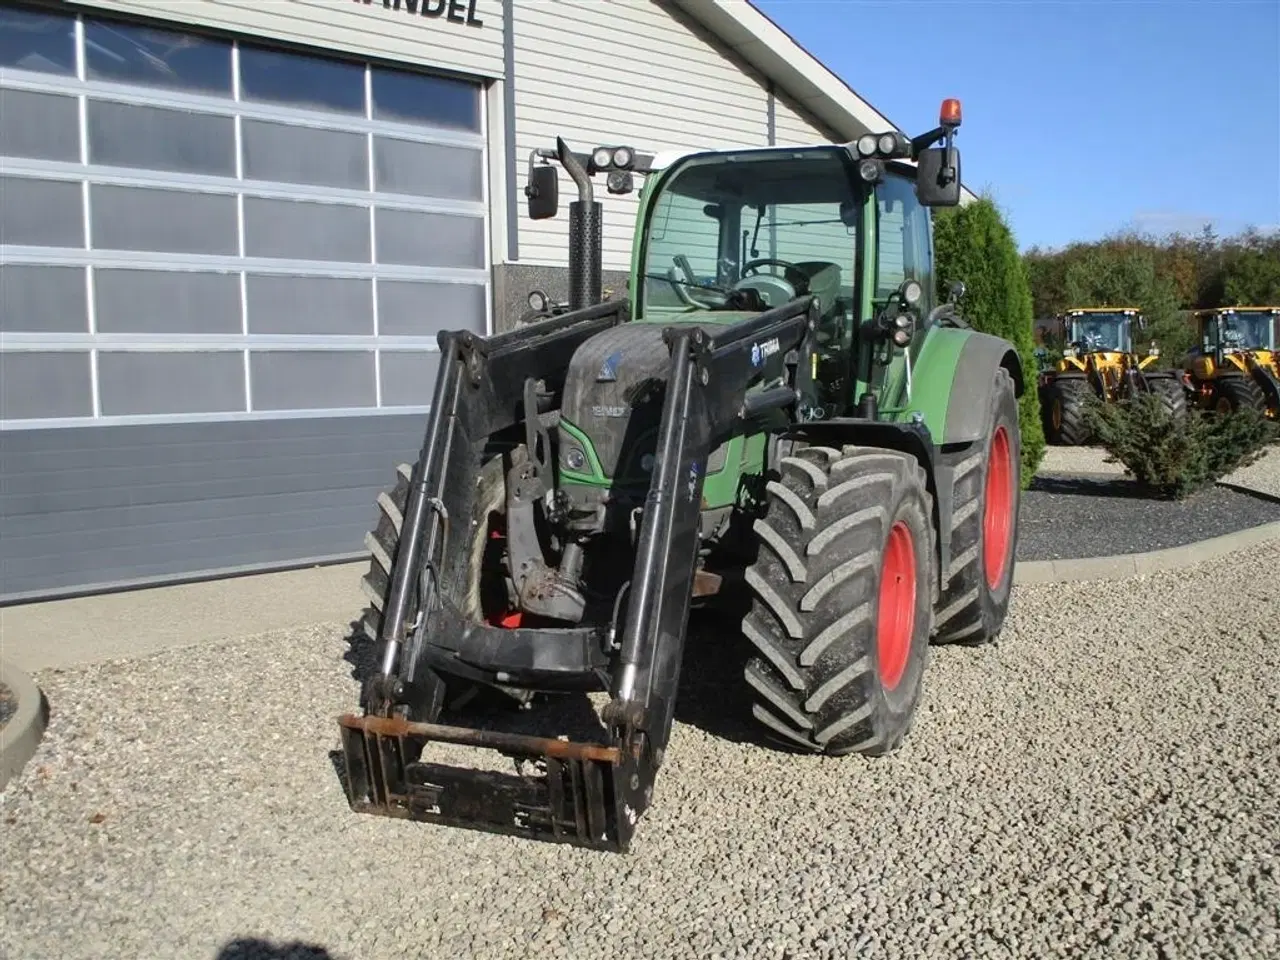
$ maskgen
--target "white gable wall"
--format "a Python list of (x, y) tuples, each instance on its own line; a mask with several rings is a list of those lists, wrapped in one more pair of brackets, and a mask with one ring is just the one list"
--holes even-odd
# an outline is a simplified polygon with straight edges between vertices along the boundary
[[(566, 265), (568, 245), (567, 203), (578, 195), (567, 173), (560, 174), (561, 214), (552, 221), (529, 221), (522, 196), (530, 150), (553, 146), (560, 135), (577, 151), (586, 152), (596, 145), (626, 143), (642, 151), (680, 150), (768, 144), (768, 87), (691, 26), (666, 3), (653, 0), (517, 0), (513, 5), (515, 105), (519, 261), (523, 264)], [(628, 269), (636, 205), (635, 194), (624, 197), (609, 196), (600, 177), (596, 194), (604, 206), (603, 266), (607, 271)]]
[(802, 110), (795, 107), (784, 93), (778, 91), (775, 96), (774, 113), (775, 143), (779, 145), (796, 146), (839, 141), (834, 132), (826, 129)]

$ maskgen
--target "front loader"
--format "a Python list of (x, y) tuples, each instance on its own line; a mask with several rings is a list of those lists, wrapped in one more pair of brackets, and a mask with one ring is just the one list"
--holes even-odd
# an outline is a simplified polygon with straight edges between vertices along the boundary
[(1280, 420), (1280, 324), (1280, 307), (1251, 307), (1237, 306), (1197, 311), (1195, 315), (1200, 343), (1187, 357), (1185, 365), (1189, 389), (1196, 407), (1221, 413), (1231, 413), (1243, 409), (1251, 409), (1273, 420)]
[[(958, 101), (947, 100), (937, 128), (912, 139), (893, 131), (840, 145), (710, 151), (669, 158), (612, 146), (577, 155), (564, 142), (532, 153), (526, 193), (532, 218), (556, 216), (559, 167), (571, 176), (569, 305), (530, 304), (545, 316), (501, 334), (440, 333), (440, 364), (421, 452), (379, 499), (380, 519), (370, 538), (368, 633), (377, 644), (377, 667), (363, 687), (361, 710), (339, 717), (350, 803), (358, 811), (619, 851), (628, 850), (638, 821), (650, 804), (672, 730), (691, 609), (720, 605), (754, 652), (742, 673), (724, 680), (750, 691), (754, 721), (765, 738), (805, 753), (881, 755), (898, 749), (913, 724), (930, 642), (983, 643), (1000, 631), (1009, 603), (1018, 531), (1021, 364), (1012, 343), (967, 328), (954, 301), (935, 301), (928, 208), (959, 202)], [(628, 296), (601, 303), (601, 204), (593, 194), (600, 174), (611, 193), (625, 194), (642, 175)], [(596, 737), (531, 736), (521, 725), (555, 698), (604, 697)], [(440, 745), (471, 747), (515, 761), (513, 773), (438, 762)], [(511, 706), (493, 725), (472, 712), (476, 690)]]
[(1145, 394), (1155, 394), (1173, 417), (1184, 417), (1187, 412), (1186, 392), (1177, 372), (1153, 368), (1161, 354), (1154, 340), (1145, 356), (1140, 356), (1134, 348), (1134, 330), (1145, 330), (1144, 317), (1138, 308), (1093, 307), (1068, 310), (1055, 324), (1063, 349), (1061, 358), (1040, 372), (1038, 386), (1047, 439), (1053, 444), (1080, 445), (1090, 440), (1084, 414), (1089, 397), (1110, 403)]

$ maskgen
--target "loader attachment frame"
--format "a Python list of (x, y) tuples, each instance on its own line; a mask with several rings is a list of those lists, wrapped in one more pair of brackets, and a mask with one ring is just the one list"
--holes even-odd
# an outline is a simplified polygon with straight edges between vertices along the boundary
[[(653, 786), (671, 731), (696, 570), (703, 486), (708, 458), (715, 446), (772, 409), (804, 409), (813, 402), (813, 363), (818, 312), (813, 297), (804, 297), (717, 332), (691, 323), (668, 326), (662, 333), (671, 357), (650, 485), (643, 511), (633, 572), (615, 628), (599, 635), (585, 629), (510, 629), (467, 623), (462, 631), (474, 641), (465, 660), (458, 658), (457, 569), (444, 545), (450, 518), (468, 517), (478, 450), (497, 433), (528, 426), (526, 380), (537, 376), (546, 394), (557, 396), (575, 348), (603, 328), (625, 319), (626, 303), (602, 303), (488, 339), (454, 331), (440, 334), (441, 360), (428, 427), (412, 477), (380, 633), (381, 667), (366, 689), (365, 714), (339, 717), (350, 804), (357, 811), (626, 852), (638, 819), (652, 801)], [(602, 642), (607, 672), (584, 656), (578, 672), (607, 679), (611, 698), (600, 715), (611, 737), (606, 745), (417, 722), (410, 715), (431, 670), (475, 676), (518, 661), (540, 664), (543, 652), (567, 637), (582, 648)], [(424, 749), (432, 741), (487, 748), (537, 768), (534, 776), (508, 775), (420, 761)], [(785, 357), (783, 378), (749, 394), (774, 354)]]

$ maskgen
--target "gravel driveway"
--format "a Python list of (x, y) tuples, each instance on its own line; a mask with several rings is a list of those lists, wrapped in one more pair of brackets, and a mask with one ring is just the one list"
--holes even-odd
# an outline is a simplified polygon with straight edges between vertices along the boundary
[(879, 761), (784, 756), (750, 743), (738, 723), (716, 718), (715, 662), (705, 651), (691, 655), (680, 718), (655, 800), (627, 857), (349, 814), (327, 752), (337, 744), (334, 717), (355, 699), (339, 624), (36, 676), (52, 703), (51, 727), (39, 751), (4, 799), (0, 854), (3, 881), (0, 953), (15, 958), (312, 958), (660, 958), (1178, 957), (1276, 957), (1280, 951), (1280, 601), (1272, 572), (1280, 568), (1280, 542), (1199, 569), (1127, 582), (1019, 587), (1003, 642), (983, 650), (937, 649), (917, 729), (900, 755)]

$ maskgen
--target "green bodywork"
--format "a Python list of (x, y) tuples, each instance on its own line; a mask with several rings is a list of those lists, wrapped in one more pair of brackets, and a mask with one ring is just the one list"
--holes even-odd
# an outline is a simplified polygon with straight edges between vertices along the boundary
[[(849, 249), (858, 249), (853, 316), (836, 329), (846, 345), (844, 356), (852, 358), (847, 384), (835, 398), (830, 416), (852, 417), (857, 399), (868, 390), (877, 396), (880, 421), (905, 423), (922, 418), (936, 446), (961, 437), (948, 435), (951, 408), (966, 347), (975, 337), (995, 341), (971, 330), (941, 325), (918, 327), (907, 349), (894, 348), (877, 362), (870, 347), (852, 347), (885, 304), (885, 277), (879, 275), (878, 198), (889, 183), (901, 192), (903, 182), (910, 184), (914, 172), (908, 167), (890, 168), (880, 185), (864, 185), (849, 168), (849, 188), (855, 198), (856, 223), (849, 226)], [(667, 326), (686, 323), (708, 327), (730, 325), (753, 316), (755, 312), (725, 309), (705, 310), (686, 307), (652, 307), (645, 302), (646, 279), (654, 277), (646, 268), (655, 210), (667, 187), (691, 161), (733, 162), (730, 158), (751, 155), (751, 150), (737, 154), (719, 153), (687, 158), (647, 178), (639, 194), (639, 207), (634, 230), (629, 288), (631, 323)], [(713, 509), (730, 506), (740, 497), (742, 476), (761, 473), (766, 469), (767, 434), (757, 433), (728, 438), (709, 460), (704, 485), (704, 508)], [(563, 484), (648, 489), (649, 475), (606, 477), (589, 437), (574, 424), (561, 420), (561, 427), (586, 453), (587, 465), (578, 472), (559, 466), (558, 479)], [(937, 301), (933, 285), (931, 218), (922, 241), (928, 265), (915, 277), (925, 289), (920, 321)], [(1020, 393), (1022, 384), (1016, 353), (1010, 352), (992, 357), (987, 366), (1004, 365), (1016, 374)], [(798, 148), (794, 154), (840, 155), (842, 147)], [(988, 389), (995, 373), (986, 370)], [(972, 402), (972, 384), (965, 402)]]

